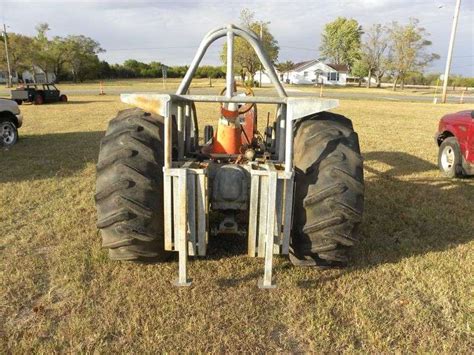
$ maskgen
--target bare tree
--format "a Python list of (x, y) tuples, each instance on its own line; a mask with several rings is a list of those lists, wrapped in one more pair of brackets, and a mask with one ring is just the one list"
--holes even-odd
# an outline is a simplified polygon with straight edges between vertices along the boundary
[(388, 59), (389, 67), (392, 72), (394, 77), (393, 90), (395, 90), (399, 81), (403, 91), (406, 76), (410, 71), (420, 71), (435, 59), (439, 59), (439, 55), (432, 53), (426, 53), (426, 49), (433, 43), (426, 39), (429, 35), (424, 28), (418, 26), (419, 20), (414, 18), (410, 18), (409, 23), (404, 26), (394, 21), (388, 31), (390, 40), (389, 55)]
[[(252, 46), (242, 38), (238, 37), (234, 41), (234, 64), (237, 72), (240, 72), (242, 78), (244, 81), (248, 73), (250, 82), (252, 84), (253, 84), (255, 72), (261, 68), (260, 61)], [(267, 23), (260, 21), (255, 21), (255, 13), (248, 9), (242, 9), (240, 16), (240, 24), (245, 28), (254, 32), (258, 36), (260, 33), (260, 29), (262, 29), (262, 38), (263, 46), (273, 63), (277, 60), (279, 52), (278, 42), (277, 41), (270, 32)], [(227, 53), (227, 43), (224, 43), (221, 53), (221, 59), (225, 64)]]
[(381, 79), (386, 70), (386, 65), (385, 54), (388, 46), (387, 29), (386, 27), (380, 24), (374, 24), (365, 34), (365, 39), (362, 44), (361, 49), (361, 60), (364, 64), (364, 66), (367, 70), (368, 79), (367, 82), (367, 87), (370, 88), (372, 76), (375, 76), (377, 81), (377, 87), (380, 87)]

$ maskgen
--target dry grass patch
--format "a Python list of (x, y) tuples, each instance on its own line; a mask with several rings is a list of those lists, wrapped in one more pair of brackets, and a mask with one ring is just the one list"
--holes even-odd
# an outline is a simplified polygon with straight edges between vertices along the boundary
[[(433, 105), (417, 103), (392, 103), (345, 100), (337, 111), (351, 117), (359, 134), (366, 167), (366, 209), (361, 233), (362, 241), (354, 250), (350, 269), (325, 271), (292, 267), (285, 258), (277, 258), (275, 271), (279, 288), (268, 293), (256, 287), (264, 261), (245, 257), (245, 240), (229, 238), (211, 240), (209, 257), (190, 262), (190, 273), (195, 285), (189, 289), (175, 289), (169, 283), (177, 274), (176, 259), (164, 264), (138, 264), (109, 262), (100, 246), (94, 206), (95, 168), (99, 143), (109, 119), (125, 106), (114, 96), (71, 97), (71, 103), (39, 106), (24, 105), (25, 122), (19, 143), (10, 151), (0, 151), (1, 283), (2, 352), (99, 351), (103, 352), (186, 351), (271, 351), (450, 352), (469, 353), (472, 349), (472, 304), (474, 180), (448, 180), (441, 177), (436, 168), (436, 149), (433, 140), (438, 118), (445, 113), (462, 109), (459, 105)], [(201, 107), (203, 122), (214, 122), (217, 107)]]

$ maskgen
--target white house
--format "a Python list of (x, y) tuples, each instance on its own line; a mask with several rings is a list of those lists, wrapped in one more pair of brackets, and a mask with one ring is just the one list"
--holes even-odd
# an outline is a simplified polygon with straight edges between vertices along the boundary
[(297, 63), (293, 69), (289, 72), (285, 81), (292, 84), (311, 84), (338, 85), (345, 86), (348, 73), (348, 68), (346, 65), (334, 64), (326, 64), (318, 60), (311, 60), (301, 63)]
[[(332, 64), (326, 64), (318, 60), (311, 60), (295, 64), (292, 70), (286, 73), (282, 73), (277, 71), (280, 81), (291, 84), (304, 84), (313, 85), (317, 84), (345, 86), (348, 74), (348, 68), (346, 65)], [(270, 80), (266, 73), (262, 71), (262, 84), (269, 84)], [(260, 77), (260, 73), (258, 70), (254, 78), (258, 82)]]

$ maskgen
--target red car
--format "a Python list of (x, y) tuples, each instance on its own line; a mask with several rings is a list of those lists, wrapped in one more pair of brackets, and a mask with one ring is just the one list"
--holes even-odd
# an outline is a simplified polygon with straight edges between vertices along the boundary
[(439, 122), (438, 132), (435, 137), (437, 143), (439, 147), (438, 164), (441, 171), (448, 177), (460, 177), (468, 175), (474, 175), (474, 111), (470, 110), (444, 115)]

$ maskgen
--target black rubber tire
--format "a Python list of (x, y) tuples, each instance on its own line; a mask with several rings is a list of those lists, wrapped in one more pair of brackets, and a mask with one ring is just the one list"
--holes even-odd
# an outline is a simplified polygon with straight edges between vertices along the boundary
[(16, 126), (10, 119), (6, 118), (0, 118), (0, 147), (6, 148), (7, 149), (13, 146), (18, 140), (18, 131)]
[[(438, 165), (441, 171), (446, 176), (450, 178), (459, 178), (463, 176), (462, 160), (462, 156), (458, 141), (455, 137), (449, 137), (444, 139), (439, 148), (438, 157)], [(443, 168), (442, 160), (442, 156), (443, 152), (446, 148), (451, 148), (454, 155), (454, 160), (450, 168)]]
[(43, 105), (44, 103), (44, 98), (42, 94), (36, 94), (34, 101), (33, 100), (34, 105)]
[(102, 238), (102, 246), (109, 249), (109, 257), (114, 260), (150, 260), (157, 261), (166, 259), (168, 255), (164, 249), (164, 234), (163, 227), (164, 223), (163, 206), (163, 175), (164, 147), (163, 142), (164, 126), (162, 117), (146, 113), (139, 109), (128, 109), (118, 113), (117, 117), (110, 121), (105, 137), (101, 141), (97, 170), (96, 193), (95, 197), (98, 217), (97, 225), (101, 232)]
[(362, 218), (364, 197), (363, 160), (361, 155), (358, 138), (349, 119), (336, 113), (323, 112), (305, 118), (297, 122), (294, 143), (295, 191), (294, 218), (290, 258), (294, 265), (307, 266), (339, 267), (348, 265), (347, 251), (358, 239), (357, 230)]

